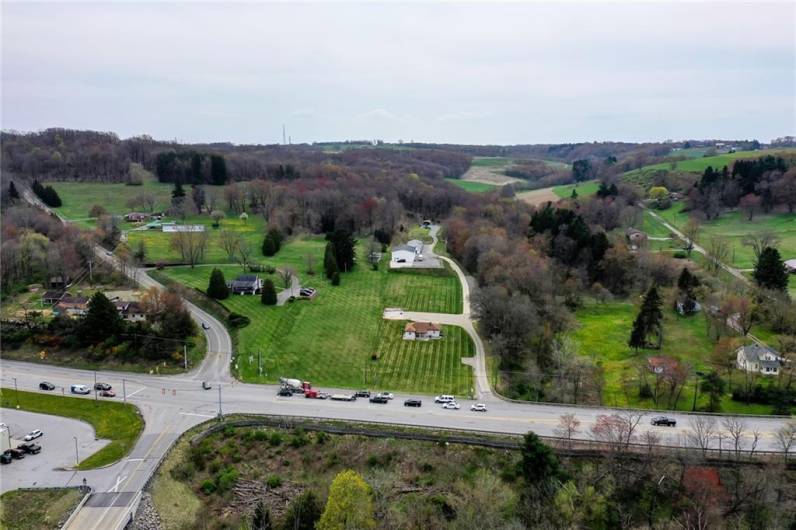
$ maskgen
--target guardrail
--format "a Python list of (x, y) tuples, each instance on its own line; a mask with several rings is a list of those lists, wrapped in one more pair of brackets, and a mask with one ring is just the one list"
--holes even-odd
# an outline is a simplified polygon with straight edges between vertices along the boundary
[(83, 497), (76, 507), (72, 511), (67, 519), (61, 527), (62, 528), (68, 528), (68, 527), (85, 504), (93, 492), (93, 488), (88, 486), (78, 486), (77, 488), (86, 492)]

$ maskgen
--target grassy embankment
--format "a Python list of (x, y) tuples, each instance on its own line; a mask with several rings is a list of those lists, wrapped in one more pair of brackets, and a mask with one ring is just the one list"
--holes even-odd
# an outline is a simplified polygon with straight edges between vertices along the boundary
[[(262, 261), (278, 267), (290, 265), (297, 271), (303, 285), (318, 288), (318, 296), (311, 301), (299, 300), (281, 307), (262, 306), (259, 296), (233, 296), (221, 303), (230, 310), (248, 316), (252, 324), (238, 331), (239, 342), (238, 373), (247, 382), (276, 382), (281, 375), (306, 379), (318, 385), (351, 387), (378, 385), (392, 390), (467, 393), (471, 386), (471, 368), (460, 363), (461, 357), (473, 355), (474, 349), (469, 338), (458, 328), (445, 328), (446, 338), (440, 341), (411, 343), (393, 339), (401, 335), (397, 324), (383, 321), (381, 317), (384, 307), (401, 307), (407, 310), (450, 313), (459, 313), (462, 309), (461, 285), (452, 273), (389, 272), (384, 261), (377, 272), (362, 263), (352, 272), (343, 274), (341, 286), (334, 287), (323, 277), (321, 270), (324, 242), (318, 238), (289, 241), (276, 256)], [(202, 290), (207, 288), (211, 267), (171, 267), (161, 273), (186, 285)], [(306, 273), (305, 255), (314, 255), (317, 273), (311, 276)], [(240, 273), (240, 266), (220, 266), (228, 279)], [(262, 376), (258, 375), (258, 351), (263, 370)], [(281, 288), (279, 274), (270, 277)]]
[(72, 418), (87, 422), (94, 428), (98, 438), (110, 440), (109, 444), (94, 454), (81, 461), (78, 468), (82, 470), (94, 469), (114, 463), (126, 455), (131, 450), (143, 428), (144, 422), (134, 405), (105, 400), (101, 401), (72, 397), (66, 397), (21, 391), (17, 392), (11, 389), (3, 388), (0, 394), (0, 406), (7, 408), (14, 408), (19, 405), (20, 410)]
[[(707, 334), (704, 317), (700, 314), (689, 317), (680, 316), (667, 305), (663, 307), (664, 319), (664, 340), (660, 350), (646, 349), (635, 351), (627, 345), (633, 321), (638, 313), (638, 305), (628, 302), (616, 301), (602, 304), (590, 301), (575, 313), (580, 326), (570, 335), (577, 342), (580, 355), (592, 357), (604, 368), (605, 386), (602, 400), (608, 406), (654, 408), (652, 399), (639, 399), (638, 394), (639, 369), (644, 370), (647, 357), (660, 355), (673, 357), (699, 371), (707, 372), (713, 369), (709, 359), (714, 346)], [(721, 401), (722, 412), (754, 414), (769, 414), (772, 408), (764, 405), (748, 405), (732, 401), (728, 392)], [(689, 379), (677, 404), (677, 410), (691, 410), (694, 396), (693, 379)], [(707, 406), (707, 397), (700, 393), (697, 404), (698, 408)]]
[(47, 488), (45, 489), (26, 489), (9, 491), (0, 496), (0, 528), (7, 530), (49, 530), (59, 527), (59, 523), (63, 523), (82, 498), (83, 494), (77, 488)]

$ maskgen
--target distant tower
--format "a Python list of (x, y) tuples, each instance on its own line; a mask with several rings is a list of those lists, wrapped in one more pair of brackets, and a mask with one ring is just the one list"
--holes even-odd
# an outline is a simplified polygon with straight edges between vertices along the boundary
[(284, 123), (283, 126), (283, 145), (285, 145), (287, 143), (286, 138), (286, 131)]

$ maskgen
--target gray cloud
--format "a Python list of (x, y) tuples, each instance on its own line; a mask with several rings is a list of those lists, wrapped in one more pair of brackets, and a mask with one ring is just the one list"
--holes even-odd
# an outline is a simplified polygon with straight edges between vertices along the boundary
[(733, 3), (389, 4), (236, 4), (172, 3), (36, 4), (2, 3), (2, 127), (26, 130), (54, 126), (115, 130), (124, 136), (143, 133), (192, 141), (278, 142), (283, 122), (294, 141), (365, 138), (484, 143), (519, 143), (615, 139), (640, 140), (693, 137), (769, 138), (795, 132), (794, 39), (794, 3)]

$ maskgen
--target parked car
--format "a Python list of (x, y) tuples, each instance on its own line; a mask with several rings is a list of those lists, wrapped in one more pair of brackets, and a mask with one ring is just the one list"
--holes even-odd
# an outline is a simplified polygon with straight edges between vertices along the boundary
[(42, 382), (38, 385), (40, 390), (51, 391), (55, 389), (55, 385), (49, 382), (44, 381), (46, 382)]
[(389, 402), (388, 398), (382, 395), (378, 394), (371, 396), (369, 400), (372, 403), (385, 404)]
[(203, 381), (202, 384), (202, 388), (205, 390), (209, 390), (213, 387), (206, 381)]
[(310, 298), (314, 296), (316, 292), (315, 288), (310, 288), (306, 287), (308, 288), (301, 288), (299, 292), (300, 297)]
[(83, 394), (81, 395), (89, 394), (91, 391), (89, 387), (85, 385), (77, 384), (75, 385), (71, 385), (71, 393), (76, 394)]
[(24, 440), (25, 441), (27, 442), (38, 438), (42, 436), (43, 436), (43, 432), (38, 429), (36, 429), (25, 435)]
[(24, 452), (18, 449), (13, 449), (13, 448), (5, 451), (5, 453), (10, 455), (13, 459), (23, 459), (25, 456)]
[(102, 391), (105, 390), (111, 390), (112, 388), (113, 387), (109, 384), (100, 382), (96, 382), (93, 389)]
[(0, 464), (9, 464), (11, 463), (13, 459), (11, 455), (11, 454), (6, 451), (1, 454), (0, 455)]
[(372, 395), (371, 394), (369, 390), (360, 390), (355, 392), (355, 397), (361, 397), (368, 398)]
[(435, 403), (443, 403), (454, 402), (456, 398), (452, 395), (440, 395), (435, 397)]
[(460, 405), (457, 402), (453, 401), (454, 402), (449, 402), (443, 403), (442, 408), (445, 409), (452, 409), (456, 410), (460, 409)]
[(100, 396), (103, 397), (114, 397), (117, 395), (111, 390), (104, 390), (100, 392)]
[(651, 423), (654, 426), (665, 426), (672, 427), (676, 426), (677, 421), (673, 418), (670, 418), (665, 416), (659, 416), (652, 418)]
[(38, 454), (41, 450), (41, 446), (35, 443), (29, 442), (30, 443), (25, 443), (17, 445), (17, 449), (29, 454)]
[(287, 397), (292, 397), (293, 393), (290, 388), (283, 386), (279, 389), (277, 396)]
[(421, 407), (423, 402), (419, 399), (408, 399), (404, 401), (404, 406), (411, 407)]
[(486, 412), (487, 410), (486, 405), (482, 403), (477, 403), (472, 405), (470, 409), (471, 411), (482, 412)]

